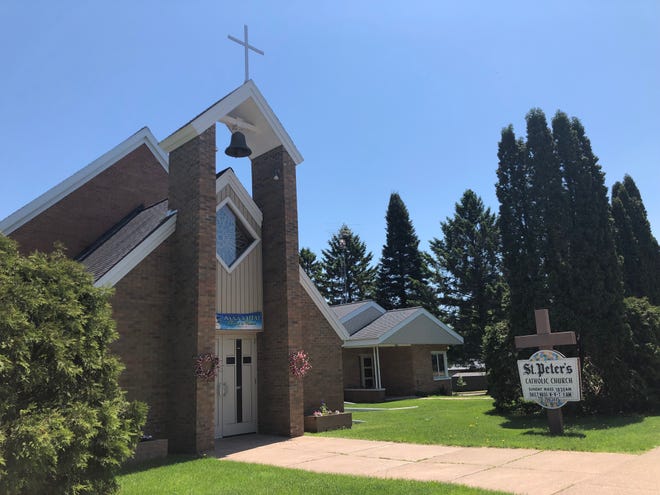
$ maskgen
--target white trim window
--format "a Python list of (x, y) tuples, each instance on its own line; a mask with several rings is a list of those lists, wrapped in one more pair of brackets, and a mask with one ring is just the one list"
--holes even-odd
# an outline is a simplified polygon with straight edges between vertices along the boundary
[(372, 354), (360, 354), (359, 359), (360, 357), (361, 384), (362, 388), (369, 389), (376, 388), (375, 374), (375, 370), (373, 356)]
[(251, 228), (249, 224), (230, 199), (228, 197), (216, 206), (216, 256), (218, 260), (229, 273), (253, 250), (259, 240), (255, 231)]
[(446, 352), (442, 351), (432, 351), (431, 354), (433, 377), (434, 380), (440, 380), (448, 378), (447, 369), (447, 359)]

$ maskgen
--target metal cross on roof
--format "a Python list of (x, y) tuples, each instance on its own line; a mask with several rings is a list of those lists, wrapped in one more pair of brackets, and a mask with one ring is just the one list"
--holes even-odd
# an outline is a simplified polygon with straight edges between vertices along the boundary
[(240, 45), (244, 46), (245, 68), (245, 82), (249, 81), (249, 72), (248, 51), (251, 50), (261, 55), (264, 55), (264, 52), (249, 44), (248, 41), (248, 26), (244, 24), (244, 40), (240, 40), (228, 34), (229, 39), (239, 44)]

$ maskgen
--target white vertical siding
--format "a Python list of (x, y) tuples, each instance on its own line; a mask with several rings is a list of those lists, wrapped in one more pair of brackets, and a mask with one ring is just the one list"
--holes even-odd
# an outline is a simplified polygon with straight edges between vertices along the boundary
[[(257, 244), (252, 250), (229, 274), (219, 261), (217, 267), (217, 286), (216, 309), (217, 313), (246, 313), (258, 311), (262, 311), (263, 307), (262, 258), (262, 247), (260, 239)], [(240, 202), (238, 197), (230, 187), (226, 186), (218, 193), (217, 198), (218, 203), (229, 197), (259, 237), (261, 236), (261, 228), (244, 205)]]

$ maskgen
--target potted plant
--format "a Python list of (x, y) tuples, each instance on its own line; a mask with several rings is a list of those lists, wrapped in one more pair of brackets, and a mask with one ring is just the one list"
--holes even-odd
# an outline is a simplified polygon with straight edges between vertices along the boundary
[(306, 432), (314, 432), (314, 433), (344, 428), (351, 428), (352, 424), (352, 413), (344, 412), (337, 410), (333, 411), (328, 408), (325, 401), (321, 401), (320, 408), (304, 418), (304, 428)]

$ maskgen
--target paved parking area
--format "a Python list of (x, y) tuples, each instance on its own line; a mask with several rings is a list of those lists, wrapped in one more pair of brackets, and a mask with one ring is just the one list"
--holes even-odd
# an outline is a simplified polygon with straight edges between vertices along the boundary
[(436, 446), (360, 440), (305, 436), (294, 438), (286, 438), (254, 434), (217, 440), (215, 454), (220, 459), (264, 464), (319, 472), (454, 483), (521, 494), (546, 495), (556, 494), (569, 495), (660, 495), (660, 447), (641, 455), (512, 449)]

